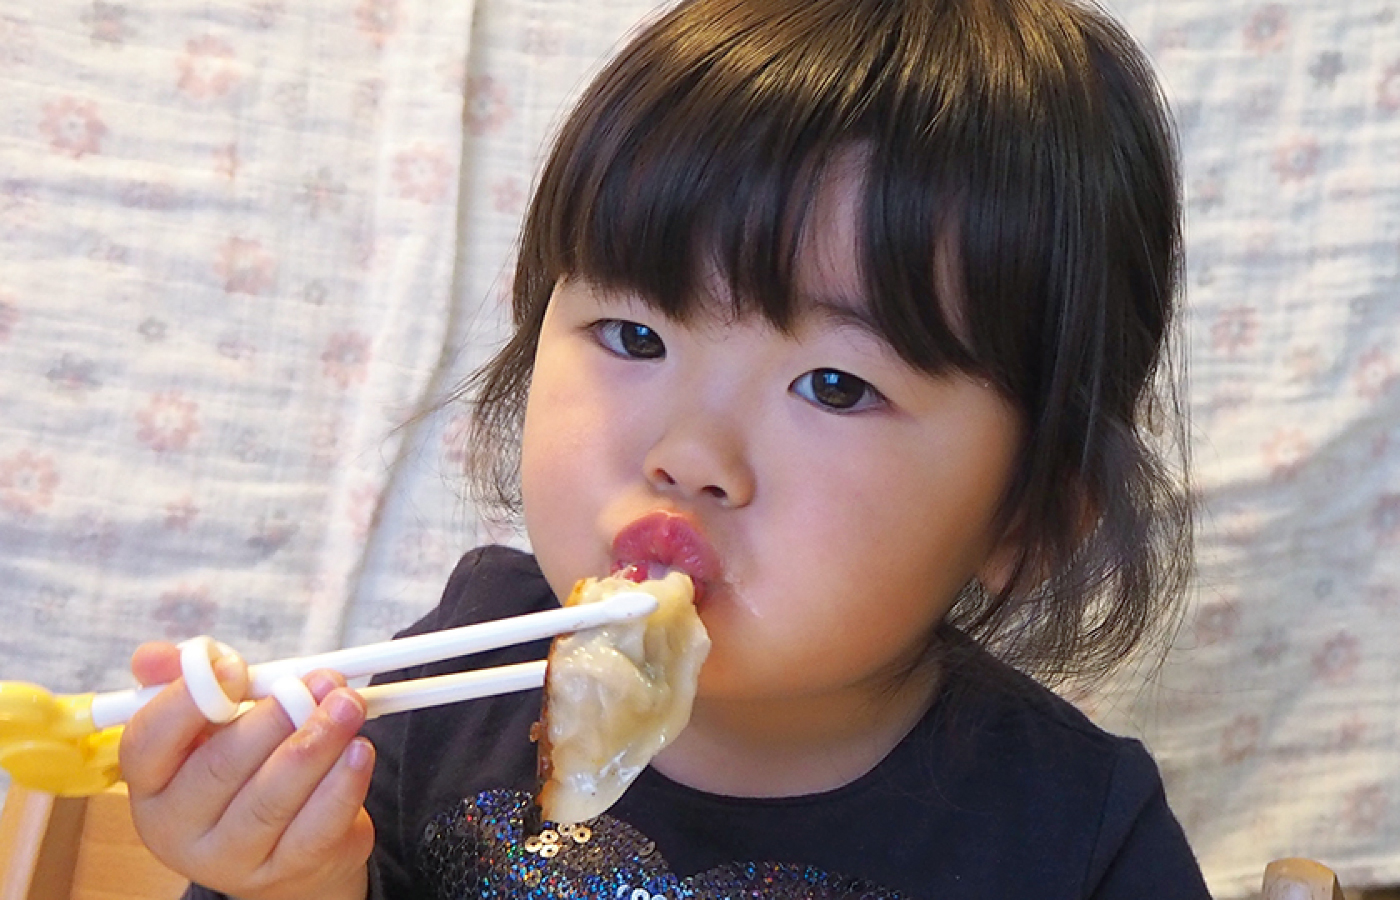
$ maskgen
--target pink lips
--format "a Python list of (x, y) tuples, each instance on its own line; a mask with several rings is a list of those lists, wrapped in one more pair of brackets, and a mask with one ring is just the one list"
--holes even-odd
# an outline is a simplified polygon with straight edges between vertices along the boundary
[(617, 534), (612, 544), (613, 573), (639, 580), (661, 573), (651, 571), (653, 567), (678, 570), (690, 576), (695, 585), (698, 604), (707, 584), (720, 578), (721, 566), (717, 553), (695, 526), (683, 516), (665, 511), (657, 511), (646, 515), (629, 524)]

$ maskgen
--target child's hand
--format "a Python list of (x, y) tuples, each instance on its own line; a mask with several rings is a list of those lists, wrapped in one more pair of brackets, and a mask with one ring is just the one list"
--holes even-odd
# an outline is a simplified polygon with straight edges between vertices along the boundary
[[(276, 700), (268, 699), (226, 726), (211, 726), (200, 713), (180, 679), (179, 649), (167, 643), (141, 645), (132, 658), (132, 670), (142, 684), (175, 682), (139, 711), (125, 727), (120, 748), (121, 767), (129, 788), (133, 815), (138, 832), (155, 855), (173, 869), (201, 885), (248, 900), (281, 900), (285, 898), (364, 898), (367, 888), (366, 862), (374, 843), (373, 826), (363, 806), (373, 765), (373, 748), (366, 739), (354, 737), (364, 720), (364, 703), (335, 672), (317, 671), (305, 679), (319, 706), (307, 724), (297, 731)], [(247, 671), (235, 660), (225, 658), (214, 668), (227, 694), (236, 701), (247, 688)]]

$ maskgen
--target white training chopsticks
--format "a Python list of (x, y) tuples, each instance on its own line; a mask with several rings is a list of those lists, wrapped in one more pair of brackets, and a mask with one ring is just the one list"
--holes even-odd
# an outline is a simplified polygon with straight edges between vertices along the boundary
[[(350, 679), (411, 667), (643, 617), (657, 609), (657, 599), (641, 591), (627, 591), (596, 603), (577, 605), (325, 653), (249, 666), (249, 699), (275, 696), (298, 727), (308, 719), (317, 704), (301, 679), (314, 670), (331, 669)], [(358, 692), (367, 704), (367, 718), (540, 687), (544, 683), (546, 660), (535, 661), (361, 688)], [(209, 721), (228, 722), (251, 704), (235, 704), (221, 689), (212, 668), (215, 658), (238, 655), (230, 648), (203, 636), (181, 644), (182, 674), (194, 700)], [(123, 724), (165, 685), (94, 695), (91, 716), (98, 730)]]

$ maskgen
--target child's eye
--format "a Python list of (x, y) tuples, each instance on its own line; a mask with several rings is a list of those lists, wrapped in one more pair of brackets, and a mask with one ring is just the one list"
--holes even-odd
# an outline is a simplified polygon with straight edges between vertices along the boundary
[(884, 399), (872, 385), (858, 377), (839, 370), (824, 368), (805, 373), (792, 383), (791, 388), (797, 395), (822, 408), (838, 412), (854, 412), (883, 405)]
[(620, 357), (638, 359), (659, 359), (665, 356), (666, 348), (658, 333), (648, 326), (639, 323), (623, 320), (610, 319), (599, 321), (591, 326), (599, 342), (607, 349)]

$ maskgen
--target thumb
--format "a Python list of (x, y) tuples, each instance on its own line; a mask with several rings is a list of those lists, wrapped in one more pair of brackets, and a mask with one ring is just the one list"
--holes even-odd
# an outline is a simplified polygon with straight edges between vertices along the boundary
[(144, 686), (170, 682), (181, 676), (180, 651), (175, 645), (167, 642), (149, 642), (138, 646), (131, 659), (131, 671), (139, 683)]
[[(165, 684), (175, 681), (182, 677), (181, 647), (167, 642), (149, 642), (139, 646), (132, 656), (131, 667), (134, 676), (142, 686)], [(226, 695), (235, 702), (242, 699), (249, 686), (249, 679), (246, 664), (236, 655), (220, 657), (213, 665), (215, 675)]]

